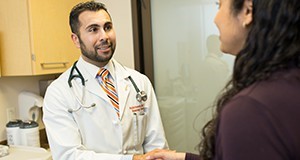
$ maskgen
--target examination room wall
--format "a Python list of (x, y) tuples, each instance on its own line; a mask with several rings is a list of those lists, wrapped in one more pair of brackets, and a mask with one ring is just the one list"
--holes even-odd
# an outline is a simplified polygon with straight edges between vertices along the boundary
[[(115, 29), (117, 36), (117, 46), (115, 54), (115, 58), (123, 64), (131, 68), (134, 68), (133, 40), (132, 31), (131, 5), (131, 0), (97, 0), (97, 1), (105, 3), (113, 19)], [(26, 90), (34, 93), (39, 94), (39, 80), (50, 79), (56, 78), (54, 75), (46, 75), (42, 76), (32, 76), (6, 77), (0, 77), (0, 142), (6, 140), (6, 133), (5, 126), (8, 121), (7, 112), (6, 114), (8, 108), (14, 108), (16, 112), (16, 118), (18, 118), (18, 108), (17, 110), (18, 102), (18, 96), (20, 92)]]
[(41, 80), (52, 79), (56, 77), (53, 75), (48, 75), (44, 76), (34, 76), (6, 77), (0, 77), (0, 142), (6, 140), (6, 129), (5, 125), (9, 120), (7, 114), (7, 109), (13, 109), (15, 114), (10, 118), (13, 119), (18, 118), (18, 96), (20, 92), (24, 91), (28, 91), (37, 94), (39, 94), (39, 80)]

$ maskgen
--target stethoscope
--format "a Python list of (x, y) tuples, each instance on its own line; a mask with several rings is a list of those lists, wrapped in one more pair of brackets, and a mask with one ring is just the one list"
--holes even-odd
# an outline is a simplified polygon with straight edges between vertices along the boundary
[[(91, 108), (96, 106), (95, 102), (90, 105), (88, 105), (84, 104), (86, 88), (85, 90), (85, 80), (83, 76), (79, 70), (76, 65), (77, 63), (77, 61), (75, 61), (70, 71), (70, 74), (68, 80), (68, 84), (73, 93), (75, 97), (75, 98), (80, 105), (81, 106), (76, 109), (73, 109), (69, 108), (68, 111), (70, 113), (76, 112), (82, 108), (87, 108), (85, 109)], [(136, 96), (136, 100), (141, 103), (146, 102), (147, 98), (147, 95), (145, 91), (140, 91), (140, 89), (139, 89), (134, 81), (130, 75), (128, 78), (130, 80), (134, 87), (136, 92), (137, 92)], [(80, 101), (79, 97), (76, 94), (73, 87), (72, 82), (73, 78), (74, 80), (75, 78), (79, 78), (81, 80), (82, 86), (82, 97)], [(74, 69), (77, 73), (77, 74), (74, 73)]]

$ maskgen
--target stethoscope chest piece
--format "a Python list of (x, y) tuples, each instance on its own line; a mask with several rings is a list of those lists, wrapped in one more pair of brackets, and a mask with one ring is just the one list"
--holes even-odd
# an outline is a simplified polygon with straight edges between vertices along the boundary
[(140, 91), (136, 84), (130, 75), (129, 77), (128, 77), (131, 82), (133, 85), (137, 93), (136, 98), (137, 101), (140, 102), (146, 102), (147, 98), (147, 95), (145, 91)]
[(136, 98), (138, 102), (145, 102), (147, 99), (147, 94), (143, 91), (141, 91), (137, 93)]
[[(82, 108), (91, 108), (96, 106), (95, 102), (90, 105), (87, 105), (83, 104), (85, 97), (85, 80), (83, 76), (79, 70), (76, 65), (77, 64), (77, 60), (73, 65), (70, 71), (69, 80), (68, 78), (68, 83), (70, 88), (73, 92), (76, 99), (80, 105), (81, 106), (76, 109), (68, 109), (68, 112), (71, 113), (75, 112), (81, 109)], [(146, 102), (147, 98), (147, 95), (145, 91), (140, 91), (139, 89), (132, 78), (131, 79), (131, 76), (128, 77), (135, 89), (137, 93), (136, 96), (136, 100), (141, 103), (144, 102)], [(82, 92), (82, 96), (81, 100), (76, 96), (71, 80), (78, 78), (82, 81), (81, 82), (83, 87)], [(74, 69), (77, 73), (77, 74), (74, 73)]]

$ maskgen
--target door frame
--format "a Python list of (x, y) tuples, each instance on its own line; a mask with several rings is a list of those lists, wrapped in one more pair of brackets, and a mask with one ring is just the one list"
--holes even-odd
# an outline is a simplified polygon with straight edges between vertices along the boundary
[(151, 12), (151, 4), (150, 0), (131, 0), (132, 14), (133, 31), (134, 57), (135, 69), (144, 74), (149, 78), (154, 88), (154, 73), (153, 52), (152, 33)]

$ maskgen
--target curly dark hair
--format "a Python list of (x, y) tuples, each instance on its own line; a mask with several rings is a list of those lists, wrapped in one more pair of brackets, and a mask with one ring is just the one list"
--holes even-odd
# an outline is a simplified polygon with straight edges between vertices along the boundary
[(105, 4), (99, 2), (91, 1), (86, 1), (88, 2), (84, 2), (80, 3), (73, 7), (70, 13), (69, 18), (69, 24), (71, 28), (72, 33), (76, 33), (74, 34), (79, 35), (79, 31), (80, 23), (78, 18), (81, 13), (85, 11), (94, 11), (105, 10), (111, 18), (111, 17), (105, 5)]
[[(203, 139), (198, 146), (202, 160), (212, 160), (215, 154), (215, 148), (217, 125), (221, 111), (228, 101), (234, 96), (242, 90), (256, 82), (268, 79), (276, 71), (288, 69), (294, 67), (300, 68), (300, 17), (300, 4), (298, 0), (252, 0), (253, 4), (253, 20), (251, 25), (249, 31), (244, 47), (237, 55), (235, 61), (232, 78), (227, 84), (215, 104), (215, 112), (213, 118), (206, 124), (202, 130)], [(245, 0), (231, 0), (232, 14), (237, 15), (242, 9)]]

